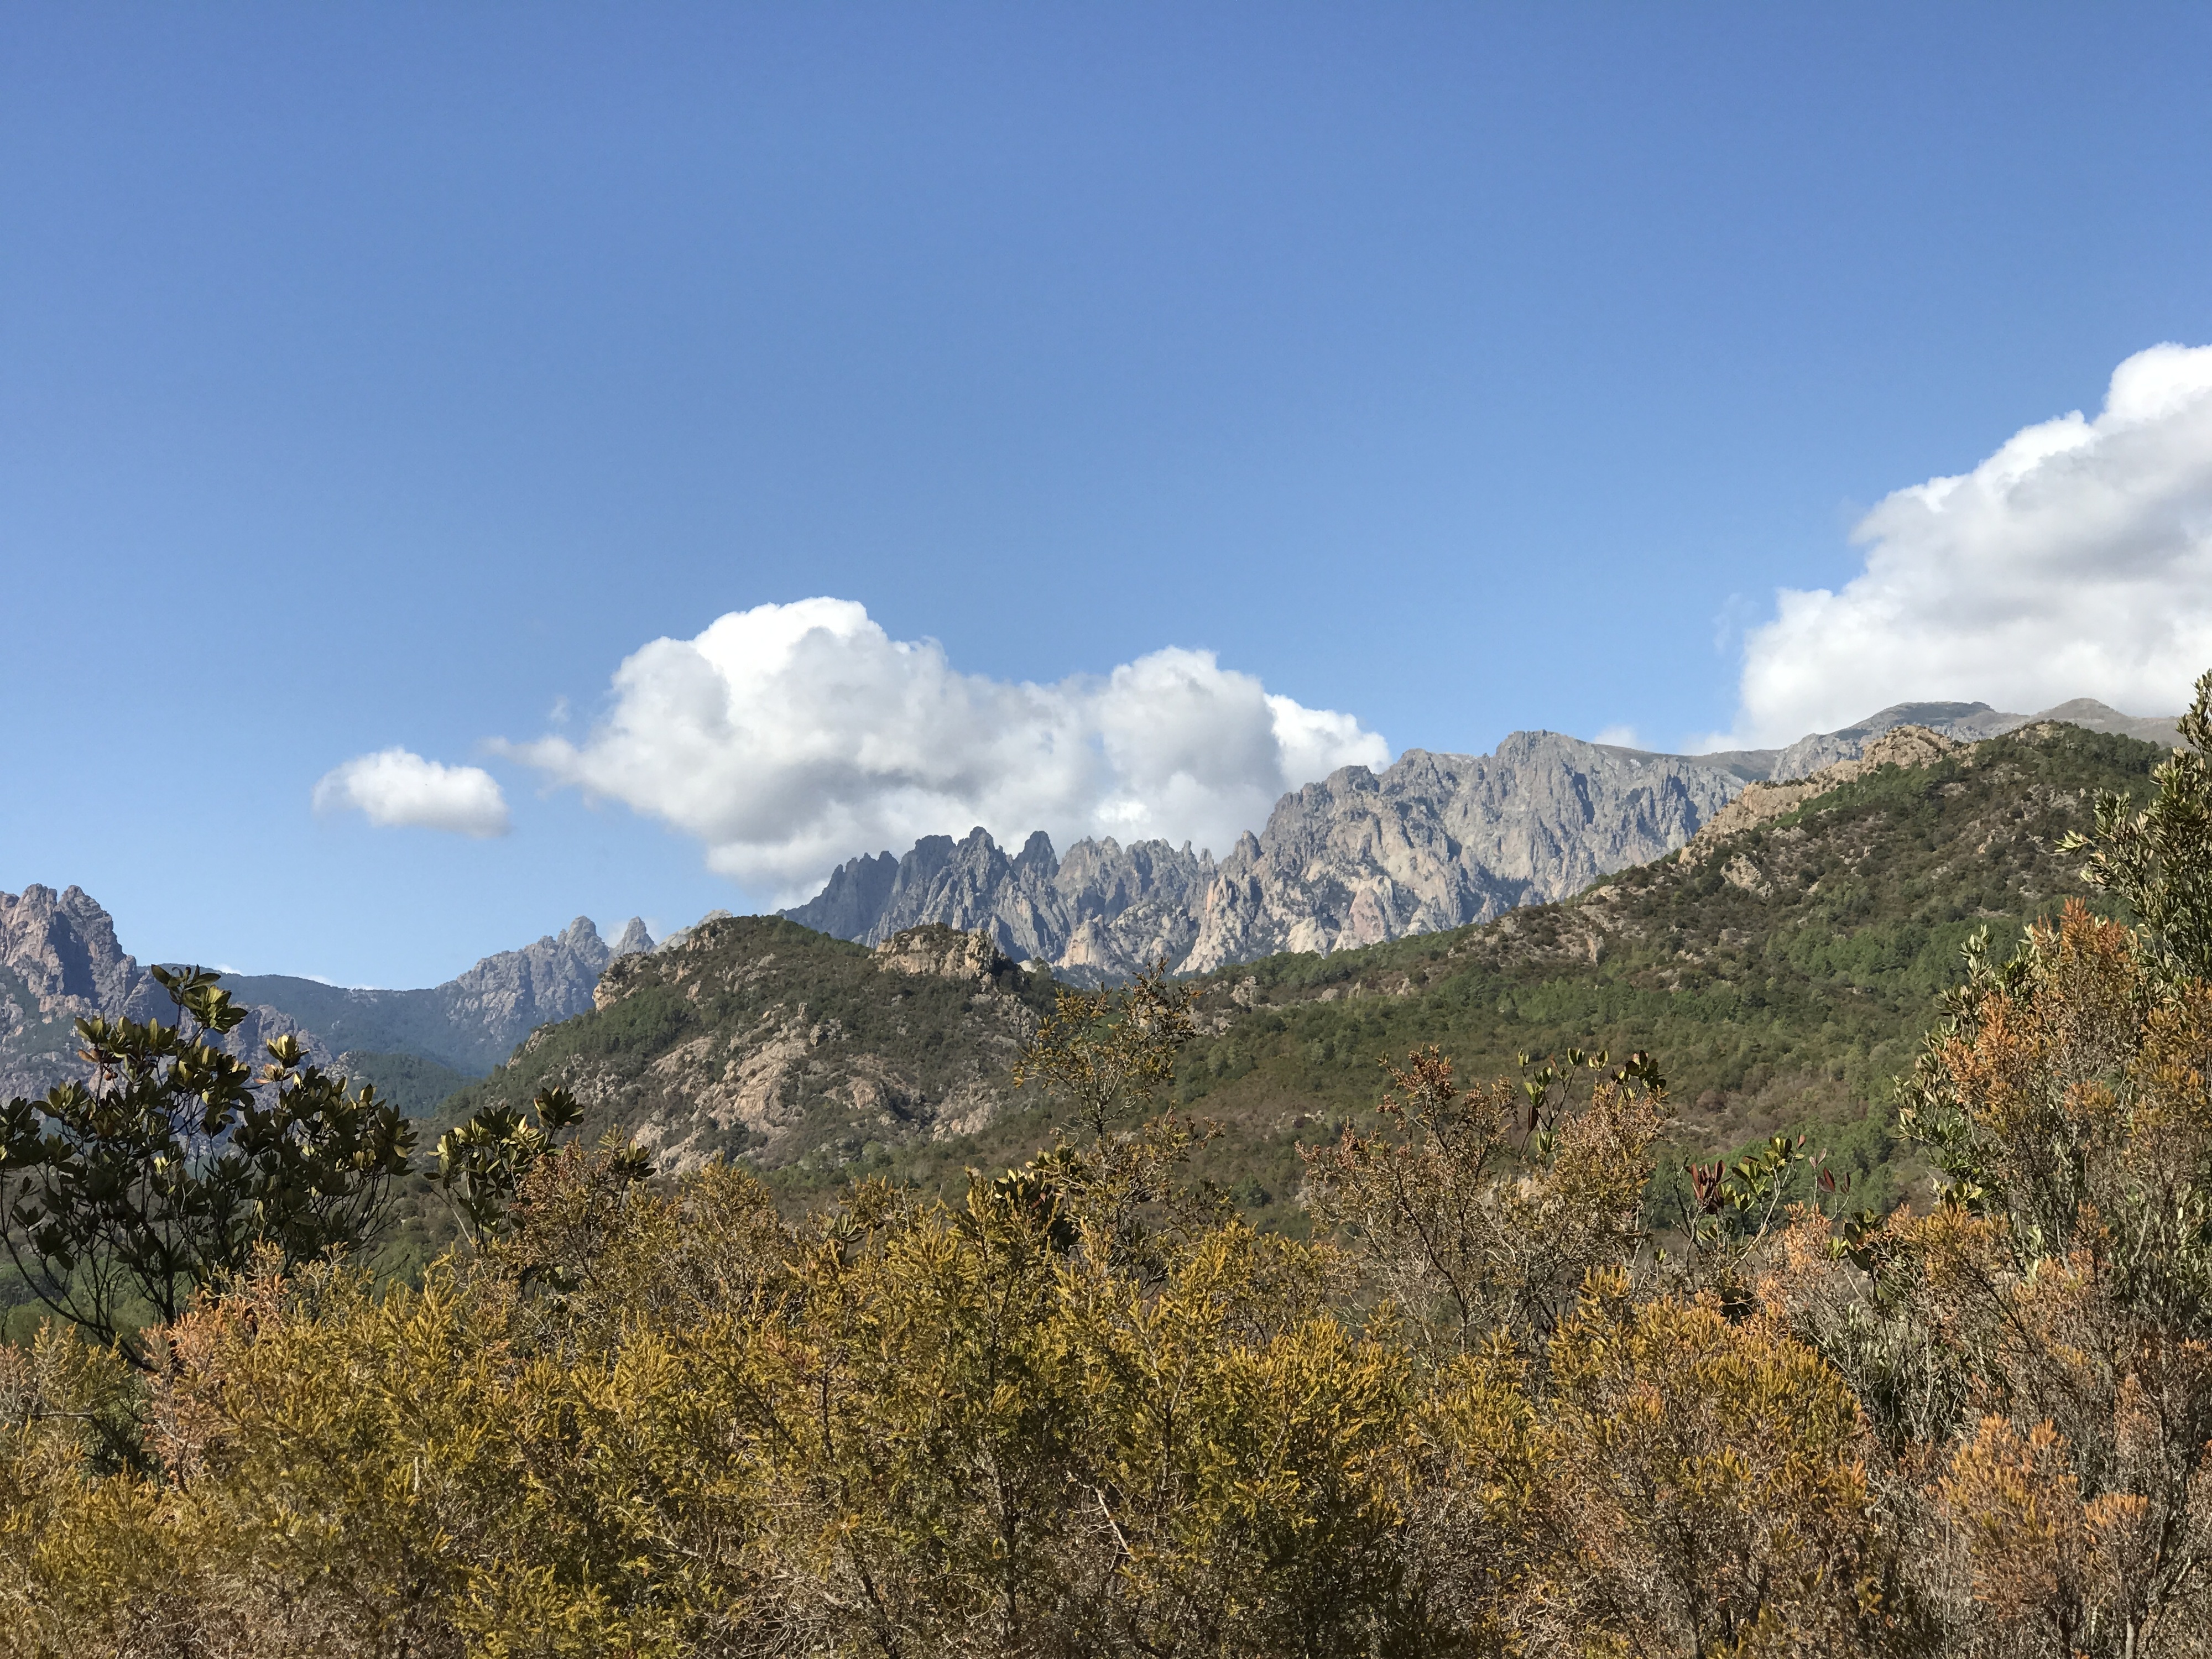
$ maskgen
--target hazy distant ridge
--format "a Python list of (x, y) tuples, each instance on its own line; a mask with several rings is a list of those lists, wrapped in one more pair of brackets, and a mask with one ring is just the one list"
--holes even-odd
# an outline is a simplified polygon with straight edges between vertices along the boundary
[[(532, 1029), (588, 1010), (599, 975), (616, 956), (652, 948), (642, 922), (633, 919), (614, 948), (605, 944), (590, 919), (579, 917), (562, 933), (483, 958), (456, 979), (425, 989), (354, 989), (289, 975), (226, 975), (224, 984), (253, 1013), (231, 1040), (234, 1052), (257, 1056), (265, 1039), (297, 1032), (320, 1058), (416, 1056), (465, 1076), (478, 1076), (505, 1058)], [(159, 984), (121, 946), (110, 913), (77, 886), (58, 890), (33, 884), (19, 895), (0, 893), (0, 1097), (42, 1094), (53, 1083), (80, 1073), (73, 1021), (88, 1016), (175, 1018), (175, 1010)], [(374, 1076), (379, 1067), (370, 1063), (351, 1068)]]

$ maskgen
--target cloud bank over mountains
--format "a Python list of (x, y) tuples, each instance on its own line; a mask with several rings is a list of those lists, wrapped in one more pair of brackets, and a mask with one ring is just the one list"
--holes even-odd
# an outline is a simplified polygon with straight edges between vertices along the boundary
[(2161, 344), (2130, 356), (2114, 371), (2103, 410), (2092, 421), (2077, 412), (2023, 428), (1972, 471), (1895, 491), (1860, 521), (1853, 539), (1867, 549), (1864, 571), (1838, 591), (1781, 589), (1775, 618), (1747, 634), (1735, 732), (1708, 739), (1707, 747), (1785, 744), (1807, 732), (1833, 729), (1883, 703), (1910, 699), (1987, 701), (2002, 708), (2031, 711), (2087, 696), (2135, 714), (2166, 714), (2185, 706), (2195, 676), (2212, 665), (2212, 349)]
[[(628, 805), (702, 842), (710, 867), (780, 905), (805, 897), (838, 861), (981, 823), (1005, 843), (1042, 828), (1062, 847), (1086, 835), (1188, 841), (1224, 854), (1242, 831), (1261, 828), (1279, 795), (1350, 763), (1388, 764), (1389, 746), (1349, 714), (1306, 708), (1200, 651), (1167, 647), (1098, 675), (1038, 685), (959, 672), (934, 640), (893, 641), (858, 602), (824, 597), (728, 613), (693, 638), (651, 641), (619, 665), (605, 715), (580, 740), (557, 733), (490, 746), (560, 786)], [(2118, 367), (2096, 418), (2072, 413), (2021, 429), (1972, 471), (1894, 491), (1856, 526), (1865, 568), (1838, 591), (1780, 589), (1773, 617), (1747, 632), (1735, 730), (1702, 739), (1700, 748), (1783, 745), (1906, 700), (1980, 700), (2026, 713), (2086, 696), (2141, 715), (2175, 712), (2212, 658), (2212, 349), (2166, 344), (2136, 354)], [(481, 837), (507, 833), (507, 806), (491, 775), (392, 748), (345, 763), (316, 786), (316, 808)], [(1633, 728), (1601, 732), (1599, 742), (1637, 745)]]
[(862, 850), (902, 849), (921, 836), (983, 825), (1003, 841), (1044, 828), (1060, 846), (1084, 835), (1190, 841), (1224, 854), (1241, 831), (1261, 825), (1280, 793), (1349, 763), (1387, 764), (1389, 745), (1348, 714), (1305, 708), (1200, 651), (1164, 648), (1098, 677), (1078, 676), (1046, 686), (957, 672), (936, 641), (894, 641), (857, 602), (823, 597), (726, 614), (691, 640), (656, 639), (625, 659), (614, 674), (611, 709), (580, 743), (556, 734), (495, 748), (593, 798), (618, 800), (703, 842), (711, 868), (785, 902), (806, 895), (836, 863)]
[(313, 805), (319, 813), (357, 810), (379, 827), (422, 827), (481, 838), (505, 836), (510, 828), (509, 811), (498, 782), (488, 773), (477, 767), (451, 767), (426, 759), (400, 746), (348, 760), (323, 776), (313, 789)]

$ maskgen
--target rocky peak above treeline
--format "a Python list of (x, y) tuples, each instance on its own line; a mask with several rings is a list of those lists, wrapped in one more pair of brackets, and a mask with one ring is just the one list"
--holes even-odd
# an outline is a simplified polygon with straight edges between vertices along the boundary
[(1635, 750), (1546, 732), (1513, 732), (1488, 757), (1408, 750), (1381, 772), (1354, 765), (1284, 795), (1259, 833), (1246, 833), (1223, 858), (1158, 841), (1079, 840), (1061, 856), (1041, 830), (1012, 856), (984, 830), (924, 838), (905, 854), (864, 854), (839, 867), (816, 898), (781, 914), (832, 936), (872, 945), (923, 922), (984, 932), (1012, 959), (1044, 962), (1064, 978), (1089, 982), (1121, 979), (1161, 958), (1178, 972), (1197, 973), (1284, 951), (1327, 952), (1482, 922), (1521, 905), (1559, 900), (1613, 872), (1682, 848), (1748, 790), (1787, 786), (1862, 756), (1887, 732), (1911, 726), (1947, 743), (1975, 742), (2035, 721), (2062, 722), (2170, 745), (2180, 740), (2171, 718), (2133, 718), (2086, 698), (2028, 717), (1976, 702), (1900, 702), (1837, 732), (1810, 735), (1785, 748), (1683, 756)]

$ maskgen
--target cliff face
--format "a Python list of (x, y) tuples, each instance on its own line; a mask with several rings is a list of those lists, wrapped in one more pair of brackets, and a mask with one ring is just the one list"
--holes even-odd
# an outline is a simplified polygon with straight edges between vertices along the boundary
[(1077, 842), (1064, 860), (1056, 856), (1048, 836), (1039, 831), (1012, 858), (980, 827), (957, 843), (946, 836), (923, 838), (903, 858), (864, 856), (839, 867), (817, 898), (782, 915), (793, 921), (834, 936), (874, 945), (910, 927), (932, 924), (986, 933), (997, 947), (1016, 960), (1044, 960), (1080, 979), (1119, 978), (1164, 956), (1179, 963), (1197, 937), (1203, 898), (1216, 873), (1212, 858), (1159, 842), (1140, 842), (1124, 848), (1111, 838)]
[(1978, 741), (2034, 722), (2059, 721), (2172, 745), (2179, 740), (2170, 718), (2134, 718), (2086, 698), (2027, 717), (1974, 702), (1898, 704), (1834, 732), (1812, 734), (1785, 748), (1686, 757), (1638, 752), (1541, 732), (1513, 733), (1489, 757), (1408, 751), (1380, 773), (1353, 766), (1283, 797), (1261, 831), (1243, 836), (1220, 862), (1162, 842), (1079, 842), (1060, 859), (1041, 831), (1011, 858), (980, 828), (963, 839), (927, 837), (901, 859), (884, 852), (842, 866), (817, 898), (782, 915), (833, 936), (872, 944), (925, 922), (984, 932), (1014, 960), (1043, 960), (1065, 978), (1117, 979), (1163, 956), (1179, 971), (1199, 972), (1285, 951), (1326, 952), (1484, 921), (1518, 905), (1560, 899), (1621, 868), (1654, 860), (1686, 843), (1748, 785), (1784, 785), (1859, 759), (1899, 726), (1915, 726), (1948, 744)]
[(1691, 758), (1637, 754), (1549, 732), (1516, 733), (1488, 757), (1409, 752), (1380, 774), (1353, 766), (1284, 797), (1259, 836), (1246, 834), (1222, 862), (1158, 842), (1079, 841), (1060, 859), (1041, 831), (1011, 859), (981, 828), (963, 839), (927, 837), (902, 858), (863, 857), (841, 867), (815, 901), (782, 914), (802, 925), (871, 945), (923, 922), (986, 932), (1013, 959), (1043, 959), (1066, 977), (1118, 978), (1160, 957), (1182, 971), (1198, 971), (1285, 950), (1324, 951), (1486, 920), (1515, 905), (1562, 896), (1626, 864), (1645, 861), (1680, 845), (1745, 783), (1741, 768)]
[[(120, 947), (111, 915), (74, 884), (60, 891), (34, 883), (18, 896), (0, 892), (0, 1098), (42, 1096), (57, 1083), (83, 1076), (73, 1023), (82, 1017), (176, 1019), (177, 1012), (166, 991)], [(226, 1042), (240, 1056), (260, 1056), (264, 1042), (304, 1028), (278, 1009), (257, 1007)]]
[(1200, 932), (1182, 966), (1194, 972), (1286, 951), (1324, 952), (1484, 921), (1518, 905), (1560, 898), (1625, 866), (1649, 861), (1680, 845), (1745, 786), (1735, 773), (1689, 758), (1638, 754), (1547, 732), (1514, 733), (1489, 757), (1408, 752), (1379, 775), (1351, 767), (1284, 798), (1261, 836), (1243, 838), (1207, 893)]

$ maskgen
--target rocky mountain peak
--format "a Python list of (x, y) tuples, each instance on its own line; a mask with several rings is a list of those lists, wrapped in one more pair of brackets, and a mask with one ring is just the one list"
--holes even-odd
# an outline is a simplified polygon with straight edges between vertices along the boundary
[[(82, 1075), (74, 1028), (78, 1018), (96, 1017), (178, 1021), (179, 1012), (164, 988), (120, 946), (112, 915), (76, 884), (59, 890), (32, 883), (19, 896), (0, 892), (0, 1098), (41, 1096), (56, 1083)], [(221, 1042), (229, 1051), (248, 1060), (262, 1058), (264, 1042), (289, 1033), (313, 1037), (298, 1022), (277, 1009), (254, 1006), (245, 1022)], [(336, 1050), (324, 1044), (321, 1056), (328, 1059)]]
[[(873, 945), (926, 921), (986, 934), (1013, 960), (1042, 959), (1067, 978), (1121, 978), (1163, 957), (1179, 971), (1198, 972), (1281, 951), (1327, 951), (1482, 921), (1521, 904), (1565, 898), (1615, 871), (1684, 847), (1752, 786), (1785, 785), (1893, 750), (1888, 734), (1915, 731), (1907, 745), (1980, 741), (2036, 720), (2056, 720), (2166, 744), (2179, 740), (2170, 720), (2131, 717), (2080, 698), (2034, 717), (2008, 714), (1981, 702), (1904, 702), (1832, 732), (1812, 734), (1785, 748), (1682, 757), (1596, 744), (1543, 729), (1512, 732), (1486, 757), (1408, 750), (1385, 769), (1350, 766), (1282, 795), (1261, 831), (1243, 833), (1221, 861), (1159, 842), (1077, 841), (1058, 859), (1041, 830), (1010, 860), (985, 830), (922, 839), (905, 856), (866, 855), (840, 866), (816, 899), (781, 914), (811, 928)], [(1760, 794), (1761, 811), (1784, 797)]]
[(654, 942), (642, 918), (633, 916), (628, 922), (612, 949), (612, 954), (617, 957), (649, 951), (654, 948)]
[(32, 883), (19, 896), (0, 892), (0, 965), (10, 972), (42, 1015), (70, 1006), (73, 1016), (121, 1007), (143, 978), (135, 960), (120, 949), (112, 916), (76, 884), (60, 890)]
[(1560, 897), (1620, 865), (1655, 858), (1680, 844), (1743, 784), (1735, 771), (1680, 757), (1640, 756), (1545, 731), (1512, 734), (1492, 757), (1407, 751), (1386, 769), (1351, 765), (1282, 796), (1261, 833), (1242, 835), (1224, 861), (1164, 842), (1082, 839), (1055, 860), (1048, 837), (1035, 832), (1012, 860), (981, 828), (960, 842), (927, 836), (902, 858), (867, 855), (841, 866), (817, 899), (781, 914), (805, 926), (873, 945), (926, 921), (986, 935), (1012, 960), (1042, 959), (1067, 978), (1121, 978), (1159, 959), (1193, 972), (1283, 950), (1325, 951), (1483, 920), (1531, 898)]
[(1060, 858), (1045, 831), (1030, 833), (1018, 854), (1011, 860), (986, 830), (977, 826), (958, 842), (945, 836), (923, 837), (905, 856), (865, 855), (840, 866), (815, 900), (781, 914), (803, 926), (875, 946), (918, 925), (937, 923), (967, 934), (981, 931), (1012, 961), (1040, 959), (1066, 968), (1078, 977), (1117, 977), (1163, 956), (1179, 961), (1196, 934), (1196, 902), (1214, 873), (1210, 857), (1155, 840), (1121, 845), (1110, 837), (1079, 842)]

